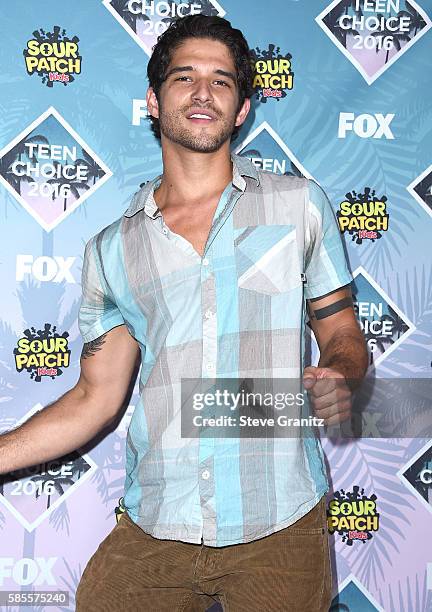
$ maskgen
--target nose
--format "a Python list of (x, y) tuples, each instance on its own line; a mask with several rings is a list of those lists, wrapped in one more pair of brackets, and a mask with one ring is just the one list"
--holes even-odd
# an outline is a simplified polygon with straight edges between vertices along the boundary
[(213, 97), (211, 89), (210, 84), (206, 79), (198, 79), (195, 84), (195, 87), (192, 93), (192, 97), (194, 101), (198, 101), (202, 103), (213, 101)]

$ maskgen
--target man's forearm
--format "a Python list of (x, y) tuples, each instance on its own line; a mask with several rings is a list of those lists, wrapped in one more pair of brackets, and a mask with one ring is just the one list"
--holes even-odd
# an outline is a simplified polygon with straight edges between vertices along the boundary
[(58, 400), (34, 415), (19, 427), (0, 436), (0, 474), (31, 466), (60, 457), (82, 446), (94, 437), (103, 427), (109, 423), (109, 419), (102, 419), (103, 410), (95, 406), (84, 391), (78, 387), (74, 387)]
[(351, 326), (346, 326), (336, 329), (330, 340), (321, 352), (319, 363), (319, 367), (326, 367), (334, 369), (344, 375), (346, 379), (350, 381), (350, 385), (354, 387), (358, 386), (365, 375), (368, 365), (368, 358), (365, 340), (364, 336), (360, 328), (356, 329)]

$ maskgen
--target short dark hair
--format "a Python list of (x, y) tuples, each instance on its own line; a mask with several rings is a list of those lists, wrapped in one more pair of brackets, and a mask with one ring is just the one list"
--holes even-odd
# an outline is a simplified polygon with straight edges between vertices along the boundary
[[(172, 59), (173, 53), (185, 40), (192, 38), (207, 38), (219, 41), (226, 45), (229, 49), (235, 65), (239, 98), (237, 114), (241, 108), (246, 98), (251, 98), (254, 92), (252, 85), (253, 73), (251, 56), (247, 41), (240, 30), (232, 27), (229, 21), (221, 17), (196, 14), (174, 19), (168, 28), (158, 38), (147, 66), (147, 73), (149, 84), (153, 89), (158, 101), (161, 87), (166, 78), (167, 69)], [(150, 115), (151, 127), (156, 138), (161, 139), (159, 120)], [(231, 137), (231, 141), (237, 136), (240, 126), (235, 126)]]

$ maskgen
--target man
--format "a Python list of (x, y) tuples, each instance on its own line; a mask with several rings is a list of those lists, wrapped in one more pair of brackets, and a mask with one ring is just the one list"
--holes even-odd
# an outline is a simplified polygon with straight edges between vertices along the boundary
[[(332, 210), (322, 190), (313, 181), (258, 171), (249, 160), (230, 154), (230, 141), (248, 115), (252, 90), (248, 46), (242, 34), (222, 18), (196, 15), (177, 20), (159, 39), (148, 66), (147, 105), (155, 135), (161, 139), (164, 173), (139, 190), (125, 214), (86, 244), (82, 279), (83, 297), (79, 320), (84, 341), (79, 382), (70, 392), (15, 431), (3, 437), (0, 449), (3, 472), (59, 456), (84, 444), (115, 418), (123, 404), (139, 351), (141, 355), (140, 398), (128, 431), (124, 504), (127, 511), (88, 562), (76, 593), (77, 611), (142, 610), (161, 611), (202, 610), (219, 600), (226, 612), (299, 610), (326, 611), (332, 598), (324, 497), (328, 487), (321, 447), (314, 438), (231, 437), (181, 436), (182, 381), (189, 379), (239, 378), (294, 379), (303, 375), (315, 412), (330, 426), (349, 418), (351, 391), (347, 381), (363, 377), (367, 364), (365, 344), (353, 311), (349, 287), (351, 281)], [(304, 341), (304, 297), (308, 300), (309, 319), (320, 349), (320, 366), (303, 369)]]

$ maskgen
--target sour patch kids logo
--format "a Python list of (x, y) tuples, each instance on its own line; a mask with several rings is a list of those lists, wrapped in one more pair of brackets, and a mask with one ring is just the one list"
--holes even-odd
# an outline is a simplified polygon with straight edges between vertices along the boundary
[(389, 219), (389, 215), (387, 212), (387, 200), (386, 196), (376, 197), (376, 191), (366, 186), (363, 193), (358, 193), (354, 190), (346, 194), (346, 199), (341, 202), (339, 211), (337, 211), (337, 216), (340, 230), (342, 233), (347, 232), (352, 236), (352, 240), (359, 244), (366, 240), (374, 241), (382, 237), (382, 232), (388, 231)]
[(27, 72), (30, 76), (36, 73), (42, 78), (42, 82), (49, 87), (53, 87), (54, 82), (60, 82), (66, 85), (75, 80), (74, 76), (81, 73), (82, 58), (80, 54), (78, 45), (79, 39), (77, 36), (70, 38), (66, 35), (66, 30), (55, 25), (53, 32), (47, 32), (41, 28), (33, 32), (33, 38), (28, 40), (26, 49), (23, 52)]
[(41, 382), (42, 378), (47, 376), (54, 378), (62, 374), (62, 368), (67, 368), (70, 364), (70, 351), (68, 347), (68, 331), (58, 335), (56, 326), (46, 323), (43, 330), (37, 330), (33, 327), (25, 330), (23, 336), (17, 341), (17, 346), (14, 350), (16, 370), (20, 372), (25, 369), (36, 382)]
[(262, 50), (258, 47), (251, 50), (252, 66), (254, 74), (253, 83), (257, 98), (263, 103), (267, 102), (267, 98), (283, 98), (287, 96), (286, 90), (292, 90), (294, 81), (294, 74), (291, 67), (291, 61), (292, 57), (290, 53), (281, 54), (280, 48), (273, 44), (269, 44), (267, 49)]
[(379, 514), (377, 511), (376, 496), (375, 494), (368, 496), (364, 494), (364, 489), (360, 490), (360, 486), (354, 486), (352, 492), (347, 492), (342, 489), (334, 494), (334, 498), (329, 503), (327, 513), (328, 530), (332, 535), (336, 530), (342, 537), (342, 541), (351, 546), (356, 539), (365, 542), (373, 537), (372, 532), (378, 531), (379, 527)]

